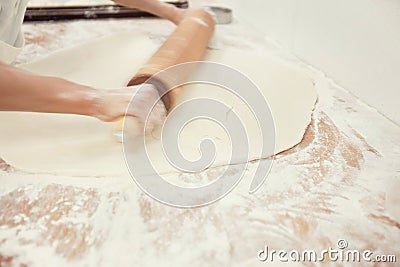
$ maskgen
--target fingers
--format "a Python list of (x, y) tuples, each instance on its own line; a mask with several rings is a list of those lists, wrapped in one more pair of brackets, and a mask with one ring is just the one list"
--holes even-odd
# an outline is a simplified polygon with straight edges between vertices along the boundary
[(164, 106), (155, 87), (152, 85), (142, 85), (137, 91), (133, 97), (131, 102), (126, 112), (126, 115), (136, 117), (140, 124), (147, 128), (147, 130), (152, 129), (163, 121), (166, 115), (166, 111)]
[(186, 10), (178, 8), (172, 5), (171, 6), (171, 14), (168, 19), (174, 23), (176, 25), (178, 25), (184, 17), (186, 13)]
[(128, 107), (126, 111), (126, 115), (134, 116), (140, 118), (143, 122), (149, 114), (153, 107), (157, 102), (159, 97), (158, 93), (154, 86), (150, 85), (141, 85), (138, 89), (133, 96)]
[(129, 132), (133, 133), (135, 132), (142, 133), (145, 131), (152, 131), (155, 127), (163, 122), (166, 116), (166, 110), (160, 98), (157, 90), (153, 85), (143, 84), (143, 85), (128, 87), (122, 89), (108, 90), (99, 90), (100, 99), (99, 110), (94, 116), (103, 121), (107, 122), (116, 121), (123, 118), (127, 119), (131, 122), (127, 124), (132, 128)]

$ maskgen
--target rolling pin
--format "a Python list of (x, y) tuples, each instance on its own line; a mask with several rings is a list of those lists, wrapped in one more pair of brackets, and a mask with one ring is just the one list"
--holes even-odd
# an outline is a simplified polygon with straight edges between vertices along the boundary
[[(185, 16), (175, 30), (162, 45), (153, 55), (148, 61), (135, 75), (129, 82), (128, 86), (140, 85), (144, 83), (154, 75), (161, 71), (178, 64), (194, 61), (198, 61), (202, 59), (214, 32), (215, 23), (213, 15), (204, 9), (200, 9), (191, 12)], [(179, 92), (180, 88), (174, 89), (163, 95), (168, 89), (168, 81), (159, 80), (155, 86), (160, 96), (163, 96), (162, 100), (168, 113), (172, 110), (175, 104), (176, 97)], [(122, 133), (123, 127), (123, 119), (119, 119), (116, 128), (116, 132)]]

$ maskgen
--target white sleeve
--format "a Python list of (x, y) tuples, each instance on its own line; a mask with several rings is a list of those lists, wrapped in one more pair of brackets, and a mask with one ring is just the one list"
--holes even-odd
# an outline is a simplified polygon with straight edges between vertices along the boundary
[(21, 25), (23, 21), (27, 3), (27, 0), (8, 0), (6, 1), (0, 1), (0, 61), (7, 63), (13, 62), (18, 55), (22, 48), (24, 44), (24, 40), (23, 35), (21, 32)]

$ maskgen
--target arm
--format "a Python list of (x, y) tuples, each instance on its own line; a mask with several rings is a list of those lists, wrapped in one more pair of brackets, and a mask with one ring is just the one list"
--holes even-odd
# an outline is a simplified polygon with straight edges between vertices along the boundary
[(185, 11), (174, 6), (170, 4), (164, 3), (157, 0), (114, 0), (115, 3), (125, 6), (139, 9), (148, 12), (152, 14), (169, 20), (176, 24), (180, 22), (184, 15)]
[[(65, 113), (92, 116), (105, 121), (112, 121), (117, 119), (126, 114), (138, 118), (141, 124), (145, 118), (149, 103), (153, 103), (159, 97), (156, 89), (149, 85), (145, 86), (138, 92), (138, 87), (133, 87), (114, 90), (100, 90), (77, 84), (59, 78), (39, 76), (2, 63), (0, 61), (0, 111), (21, 111), (55, 113)], [(139, 92), (132, 105), (127, 109), (133, 95)]]
[(96, 100), (96, 90), (91, 88), (69, 82), (62, 79), (50, 77), (44, 77), (33, 74), (2, 63), (0, 63), (0, 111), (26, 111), (39, 112), (62, 113), (69, 113), (85, 115), (91, 115), (95, 113), (94, 109)]

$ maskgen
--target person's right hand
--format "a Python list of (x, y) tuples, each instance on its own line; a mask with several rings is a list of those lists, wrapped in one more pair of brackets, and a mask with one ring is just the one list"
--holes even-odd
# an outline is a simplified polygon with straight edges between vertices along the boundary
[(143, 85), (111, 90), (98, 89), (74, 83), (61, 78), (40, 76), (8, 65), (0, 63), (0, 84), (5, 85), (0, 87), (0, 111), (19, 111), (72, 114), (91, 116), (107, 122), (118, 120), (126, 115), (135, 119), (142, 127), (148, 122), (149, 126), (154, 126), (162, 122), (165, 115), (165, 108), (160, 100), (155, 109), (151, 113), (150, 118), (146, 118), (159, 97), (158, 92), (154, 86), (150, 85)]
[(166, 112), (161, 100), (159, 102), (159, 95), (155, 87), (151, 85), (146, 84), (138, 86), (126, 87), (121, 89), (109, 90), (98, 90), (98, 97), (97, 106), (93, 115), (93, 116), (107, 122), (114, 121), (126, 116), (135, 118), (138, 123), (141, 127), (152, 128), (161, 123), (165, 117)]

